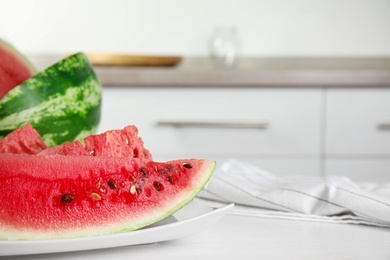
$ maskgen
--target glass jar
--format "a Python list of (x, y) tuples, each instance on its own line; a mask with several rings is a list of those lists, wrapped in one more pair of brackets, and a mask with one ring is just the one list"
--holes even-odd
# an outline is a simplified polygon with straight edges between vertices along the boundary
[(233, 66), (236, 61), (238, 49), (239, 42), (236, 30), (234, 27), (219, 27), (214, 30), (212, 35), (210, 47), (210, 54), (211, 58), (215, 65), (220, 66), (228, 67)]

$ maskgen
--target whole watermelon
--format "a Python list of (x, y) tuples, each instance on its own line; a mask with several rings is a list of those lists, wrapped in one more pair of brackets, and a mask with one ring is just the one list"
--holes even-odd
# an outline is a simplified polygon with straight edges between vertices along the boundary
[(94, 71), (85, 54), (81, 53), (77, 53), (60, 61), (25, 81), (21, 84), (10, 91), (0, 100), (0, 138), (28, 123), (38, 131), (45, 143), (49, 146), (55, 146), (64, 143), (82, 139), (87, 136), (95, 133), (100, 121), (102, 96), (102, 87)]

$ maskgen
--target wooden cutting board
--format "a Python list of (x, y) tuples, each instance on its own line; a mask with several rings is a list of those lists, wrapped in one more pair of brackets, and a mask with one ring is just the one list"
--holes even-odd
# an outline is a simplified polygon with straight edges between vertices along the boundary
[(179, 56), (153, 56), (131, 55), (118, 54), (98, 53), (88, 53), (87, 56), (92, 65), (101, 66), (175, 66), (183, 59)]

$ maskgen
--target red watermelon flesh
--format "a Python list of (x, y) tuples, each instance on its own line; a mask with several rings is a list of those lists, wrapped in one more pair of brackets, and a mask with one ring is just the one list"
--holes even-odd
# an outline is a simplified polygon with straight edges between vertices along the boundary
[(149, 161), (152, 160), (152, 155), (148, 150), (144, 148), (144, 143), (138, 135), (138, 129), (134, 126), (127, 126), (122, 130), (115, 130), (107, 131), (101, 134), (93, 135), (89, 136), (84, 139), (86, 149), (91, 155), (96, 156), (116, 157), (120, 157), (139, 158), (145, 161)]
[(99, 134), (89, 136), (84, 139), (85, 147), (78, 141), (76, 141), (53, 147), (50, 147), (38, 154), (41, 155), (52, 155), (56, 154), (61, 155), (85, 155), (109, 157), (119, 157), (138, 158), (144, 161), (152, 161), (152, 154), (144, 147), (144, 143), (138, 135), (138, 129), (134, 126), (126, 126), (124, 129), (112, 130)]
[(86, 151), (84, 146), (82, 145), (80, 141), (76, 140), (76, 141), (68, 143), (53, 147), (49, 147), (37, 154), (38, 155), (40, 156), (45, 155), (72, 155), (85, 156), (89, 156), (90, 154)]
[(12, 89), (35, 74), (35, 70), (28, 60), (10, 44), (0, 39), (0, 99), (7, 93)]
[(5, 153), (22, 154), (20, 153), (33, 154), (37, 154), (47, 148), (46, 144), (43, 141), (41, 137), (37, 131), (29, 124), (12, 132), (0, 140), (0, 154)]
[[(81, 143), (74, 142), (52, 148), (41, 150), (38, 155), (25, 153), (0, 153), (0, 210), (0, 239), (43, 239), (66, 238), (108, 234), (135, 230), (160, 220), (172, 214), (192, 200), (208, 181), (212, 174), (215, 166), (215, 161), (190, 159), (165, 162), (153, 162), (144, 152), (140, 137), (133, 134), (138, 132), (133, 125), (122, 130), (128, 138), (128, 132), (138, 142), (138, 146), (130, 147), (142, 152), (145, 157), (135, 158), (131, 152), (124, 152), (120, 149), (127, 149), (122, 143), (128, 144), (118, 130), (94, 136), (88, 147), (98, 151), (97, 156), (91, 156)], [(104, 156), (100, 144), (111, 151)], [(29, 133), (26, 129), (31, 131), (31, 126), (27, 126), (18, 132)], [(120, 151), (118, 157), (114, 156), (114, 151)], [(122, 156), (128, 153), (132, 156)], [(25, 138), (19, 135), (20, 140)]]
[(180, 160), (163, 163), (153, 162), (144, 162), (138, 159), (84, 156), (34, 156), (23, 154), (2, 154), (0, 158), (0, 182), (2, 187), (0, 205), (0, 239), (47, 239), (76, 237), (107, 234), (135, 230), (160, 220), (170, 215), (193, 199), (209, 179), (213, 171), (215, 163), (210, 161), (200, 160)]

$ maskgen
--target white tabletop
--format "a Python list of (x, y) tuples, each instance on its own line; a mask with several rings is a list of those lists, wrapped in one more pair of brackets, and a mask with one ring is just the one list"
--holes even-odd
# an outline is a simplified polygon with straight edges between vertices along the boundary
[(102, 259), (135, 259), (139, 260), (146, 259), (178, 259), (182, 260), (201, 259), (294, 259), (304, 260), (323, 259), (329, 260), (342, 259), (390, 259), (390, 229), (370, 226), (347, 224), (338, 224), (279, 219), (239, 216), (227, 215), (213, 227), (187, 238), (166, 242), (138, 246), (134, 246), (88, 251), (55, 254), (9, 257), (5, 259), (91, 259), (95, 260)]

